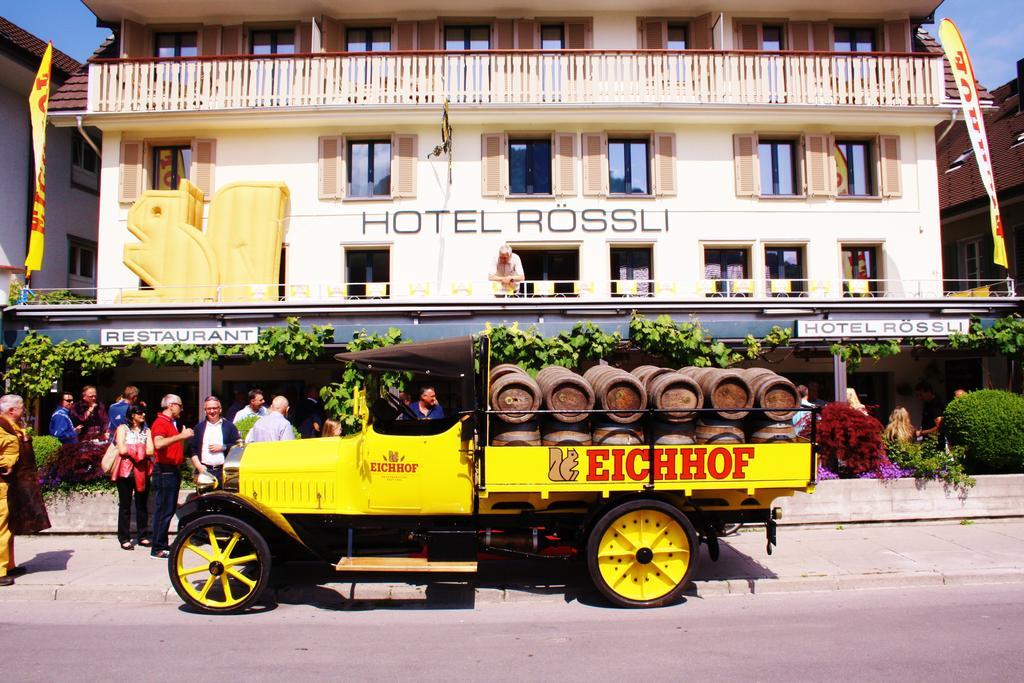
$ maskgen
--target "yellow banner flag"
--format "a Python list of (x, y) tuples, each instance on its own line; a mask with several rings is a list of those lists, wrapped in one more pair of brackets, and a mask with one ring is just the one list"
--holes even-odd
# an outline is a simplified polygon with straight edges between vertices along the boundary
[(939, 27), (939, 36), (944, 51), (953, 71), (959, 92), (967, 128), (982, 181), (990, 200), (990, 217), (994, 246), (993, 262), (1006, 268), (1008, 264), (1002, 223), (998, 204), (997, 195), (984, 118), (981, 108), (977, 86), (972, 64), (960, 33), (951, 20), (944, 18)]
[(837, 143), (834, 147), (834, 155), (835, 159), (837, 176), (836, 180), (837, 186), (837, 194), (841, 196), (849, 195), (849, 172), (847, 160)]
[(45, 224), (45, 141), (50, 87), (52, 52), (52, 43), (48, 43), (30, 93), (29, 100), (33, 142), (35, 181), (34, 196), (29, 245), (25, 263), (27, 278), (34, 271), (41, 269), (43, 260)]

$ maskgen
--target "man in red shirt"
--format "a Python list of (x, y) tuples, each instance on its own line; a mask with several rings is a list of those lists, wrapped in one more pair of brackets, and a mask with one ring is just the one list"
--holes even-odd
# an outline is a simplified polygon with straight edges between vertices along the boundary
[(179, 396), (172, 394), (166, 394), (161, 401), (162, 410), (157, 416), (151, 429), (155, 448), (155, 461), (152, 478), (155, 498), (152, 526), (153, 532), (151, 557), (161, 559), (169, 557), (168, 531), (170, 523), (176, 509), (178, 493), (180, 488), (180, 468), (184, 458), (184, 442), (193, 436), (193, 429), (187, 428), (179, 431), (178, 420), (182, 412), (182, 402)]

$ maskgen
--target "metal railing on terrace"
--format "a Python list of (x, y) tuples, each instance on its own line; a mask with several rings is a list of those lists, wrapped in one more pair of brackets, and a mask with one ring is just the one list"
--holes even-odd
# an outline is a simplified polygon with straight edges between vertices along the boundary
[(354, 53), (325, 53), (298, 55), (193, 57), (189, 58), (96, 60), (89, 66), (88, 111), (100, 113), (195, 111), (325, 106), (386, 106), (456, 104), (491, 105), (546, 104), (635, 104), (812, 105), (883, 107), (936, 106), (945, 97), (941, 56), (917, 53), (867, 53), (625, 50), (493, 51)]
[(9, 303), (13, 305), (38, 306), (145, 304), (266, 304), (271, 303), (340, 305), (379, 302), (451, 302), (510, 300), (618, 300), (624, 298), (652, 298), (663, 301), (677, 301), (786, 298), (808, 301), (860, 299), (959, 300), (966, 298), (1012, 298), (1018, 295), (1012, 279), (988, 280), (876, 280), (854, 279), (818, 280), (734, 279), (701, 279), (693, 281), (637, 280), (586, 281), (580, 280), (527, 280), (509, 291), (499, 283), (488, 281), (460, 281), (397, 283), (381, 282), (334, 284), (261, 284), (212, 287), (162, 287), (158, 290), (126, 288), (108, 288), (64, 290), (22, 290), (20, 299)]

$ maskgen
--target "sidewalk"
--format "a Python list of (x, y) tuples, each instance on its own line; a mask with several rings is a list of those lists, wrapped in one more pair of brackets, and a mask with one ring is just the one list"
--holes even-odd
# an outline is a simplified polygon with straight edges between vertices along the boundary
[[(712, 563), (704, 547), (692, 593), (700, 597), (733, 594), (842, 590), (987, 583), (1024, 582), (1024, 519), (977, 521), (966, 526), (955, 522), (779, 528), (779, 545), (771, 556), (766, 554), (764, 530), (757, 528), (723, 540), (720, 561)], [(480, 572), (460, 584), (430, 583), (427, 575), (406, 575), (407, 582), (396, 582), (393, 576), (372, 577), (337, 574), (318, 565), (294, 565), (273, 572), (269, 596), (281, 602), (347, 606), (353, 601), (407, 601), (457, 598), (474, 602), (585, 599), (592, 594), (583, 563), (553, 563), (481, 561)], [(166, 561), (152, 560), (147, 550), (121, 551), (113, 536), (43, 535), (16, 539), (16, 557), (29, 571), (16, 579), (16, 586), (0, 588), (0, 602), (16, 600), (181, 604), (169, 584)]]

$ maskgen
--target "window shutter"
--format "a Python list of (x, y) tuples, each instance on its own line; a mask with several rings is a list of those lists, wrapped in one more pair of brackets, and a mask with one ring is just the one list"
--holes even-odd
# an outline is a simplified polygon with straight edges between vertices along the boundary
[(532, 20), (518, 20), (515, 22), (516, 34), (516, 49), (537, 49), (538, 44), (537, 37), (537, 23)]
[(312, 49), (312, 26), (311, 22), (301, 22), (296, 28), (296, 52), (303, 54), (309, 54)]
[(589, 47), (589, 25), (583, 22), (566, 22), (565, 26), (566, 48), (572, 50), (581, 50)]
[(214, 56), (220, 54), (221, 26), (204, 26), (200, 32), (200, 56)]
[(712, 49), (713, 45), (711, 13), (708, 13), (694, 19), (690, 25), (690, 39), (692, 43), (691, 49)]
[(677, 195), (676, 182), (676, 166), (675, 133), (655, 133), (654, 138), (654, 168), (655, 194), (665, 196), (673, 196)]
[(880, 163), (881, 195), (885, 197), (898, 197), (902, 195), (900, 141), (899, 136), (879, 136), (878, 144)]
[(417, 23), (413, 21), (400, 21), (395, 24), (394, 35), (395, 33), (395, 43), (394, 48), (398, 51), (412, 51), (416, 49), (417, 29)]
[(417, 50), (428, 51), (438, 50), (439, 26), (437, 21), (433, 20), (429, 21), (422, 21), (418, 22), (418, 39)]
[(578, 193), (576, 183), (576, 166), (577, 162), (576, 143), (576, 133), (556, 133), (555, 138), (555, 155), (554, 194), (560, 196), (570, 196), (575, 197)]
[(759, 39), (760, 29), (759, 25), (755, 23), (741, 23), (738, 28), (738, 32), (739, 44), (738, 49), (745, 50), (760, 50), (761, 44)]
[(833, 172), (834, 154), (834, 143), (830, 135), (813, 135), (809, 134), (804, 137), (807, 197), (830, 197), (836, 195), (835, 182), (835, 172)]
[(514, 21), (507, 19), (499, 19), (494, 21), (492, 29), (492, 44), (495, 50), (509, 50), (514, 49), (515, 28)]
[(133, 203), (140, 197), (143, 190), (143, 173), (145, 144), (140, 140), (122, 140), (120, 150), (120, 178), (119, 201), (123, 203)]
[(831, 26), (829, 22), (816, 22), (812, 24), (813, 51), (822, 52), (828, 52), (833, 51), (834, 37)]
[(222, 48), (221, 53), (224, 55), (240, 55), (245, 53), (243, 46), (243, 31), (242, 26), (238, 25), (232, 26), (224, 26), (222, 30)]
[(756, 196), (760, 194), (757, 152), (758, 139), (756, 135), (742, 134), (733, 135), (734, 147), (735, 187), (737, 196)]
[(393, 136), (392, 147), (393, 152), (392, 165), (392, 178), (391, 195), (396, 198), (416, 198), (417, 148), (418, 136), (414, 134), (397, 134)]
[(910, 21), (905, 19), (904, 20), (885, 22), (884, 27), (885, 48), (887, 52), (900, 53), (905, 53), (910, 52)]
[(607, 149), (607, 136), (603, 133), (583, 133), (582, 137), (583, 159), (583, 195), (588, 196), (602, 196), (608, 194), (608, 172)]
[(336, 19), (325, 16), (322, 18), (321, 41), (322, 50), (327, 53), (343, 52), (345, 48), (344, 32), (341, 23)]
[(343, 136), (324, 136), (319, 138), (318, 165), (318, 199), (338, 199), (344, 196), (345, 168), (345, 145)]
[(642, 21), (642, 36), (641, 44), (643, 49), (658, 50), (666, 49), (667, 45), (667, 21), (664, 20), (646, 19)]
[(214, 186), (214, 177), (216, 140), (210, 139), (193, 139), (191, 147), (191, 157), (190, 182), (203, 192), (205, 201), (209, 201), (212, 197)]
[(793, 51), (804, 52), (810, 51), (811, 45), (811, 26), (810, 22), (791, 22), (788, 27), (789, 29), (789, 46)]
[(481, 170), (482, 180), (481, 195), (487, 197), (501, 197), (507, 193), (506, 172), (506, 142), (504, 133), (486, 134), (481, 135), (481, 155), (482, 163)]

